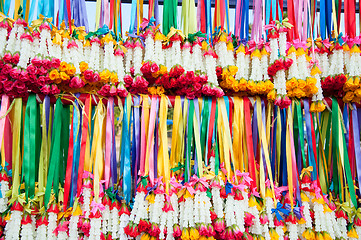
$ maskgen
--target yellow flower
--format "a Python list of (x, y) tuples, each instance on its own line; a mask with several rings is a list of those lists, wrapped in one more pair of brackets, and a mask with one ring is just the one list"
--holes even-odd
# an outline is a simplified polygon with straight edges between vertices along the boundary
[(155, 41), (158, 41), (156, 40), (161, 41), (162, 41), (166, 39), (165, 35), (164, 35), (159, 31), (157, 31), (155, 35)]
[(312, 101), (310, 108), (310, 112), (316, 112), (316, 104), (313, 102)]
[(110, 79), (112, 83), (117, 83), (118, 81), (118, 76), (116, 72), (112, 72), (110, 76)]
[(300, 218), (298, 221), (298, 224), (305, 224), (306, 222), (304, 218)]
[(102, 73), (101, 71), (99, 75), (102, 82), (107, 82), (110, 77), (111, 74), (109, 70), (107, 69), (103, 70)]
[[(329, 233), (327, 232), (323, 232), (323, 236), (324, 240), (332, 240), (332, 239)], [(358, 237), (359, 236), (355, 237), (358, 238)]]
[(357, 88), (359, 89), (355, 90), (355, 92), (354, 92), (357, 97), (361, 97), (361, 88)]
[(155, 201), (155, 195), (153, 193), (149, 194), (146, 198), (146, 201), (147, 199), (149, 203), (154, 203)]
[(273, 100), (271, 101), (275, 100), (276, 94), (275, 90), (274, 89), (272, 90), (267, 94), (267, 99), (269, 100)]
[(205, 51), (206, 51), (208, 47), (208, 43), (205, 41), (202, 42), (202, 47), (201, 48)]
[(193, 240), (198, 240), (200, 236), (198, 230), (192, 227), (190, 230), (189, 235), (190, 235), (190, 239)]
[(260, 52), (259, 49), (257, 49), (253, 51), (251, 55), (252, 59), (254, 57), (258, 57), (260, 59), (262, 57)]
[(260, 94), (264, 94), (265, 93), (267, 89), (264, 83), (265, 82), (260, 82), (258, 83), (257, 84), (257, 92)]
[(237, 50), (236, 49), (236, 54), (238, 54), (240, 52), (245, 53), (245, 47), (242, 43), (241, 46), (240, 44)]
[(361, 101), (361, 97), (359, 97), (355, 96), (352, 101), (356, 103), (360, 103)]
[(274, 85), (270, 80), (266, 80), (268, 81), (264, 81), (266, 82), (264, 83), (266, 87), (267, 90), (265, 91), (267, 92), (271, 91), (274, 87)]
[(355, 94), (354, 93), (349, 91), (349, 93), (348, 91), (344, 97), (343, 96), (343, 101), (346, 102), (351, 102), (354, 97)]
[(209, 239), (205, 236), (200, 236), (199, 240), (206, 240)]
[(150, 240), (151, 238), (149, 234), (148, 233), (144, 233), (141, 237), (140, 239), (143, 240)]
[(343, 44), (343, 50), (345, 51), (349, 51), (350, 49), (348, 45), (349, 44)]
[(269, 232), (271, 239), (272, 240), (279, 240), (279, 236), (277, 232), (273, 229), (271, 228)]
[(262, 48), (261, 53), (262, 57), (264, 55), (269, 55), (269, 54), (266, 49), (265, 46), (264, 48)]
[(350, 53), (360, 53), (360, 50), (358, 46), (357, 45), (353, 45), (353, 46), (350, 51)]
[(82, 215), (82, 211), (79, 204), (77, 204), (77, 206), (73, 213), (71, 213), (75, 216), (79, 216)]
[(71, 76), (75, 74), (76, 70), (77, 69), (73, 66), (75, 65), (70, 64), (72, 65), (69, 64), (67, 69), (66, 72), (68, 75), (72, 75)]
[(247, 82), (243, 77), (238, 83), (238, 87), (239, 91), (246, 91), (247, 89)]
[(309, 202), (310, 200), (307, 195), (303, 192), (301, 194), (301, 198), (302, 202)]
[[(359, 237), (354, 227), (352, 227), (348, 232), (348, 237), (358, 239)], [(326, 240), (326, 238), (324, 239)]]
[(290, 55), (292, 53), (296, 53), (297, 54), (295, 47), (292, 45), (288, 50), (288, 55)]
[(157, 91), (156, 87), (152, 86), (154, 87), (149, 87), (148, 90), (149, 94), (152, 95), (157, 95)]
[(57, 69), (53, 69), (49, 74), (49, 76), (50, 80), (54, 80), (53, 81), (58, 78), (59, 78), (59, 73)]
[(162, 86), (158, 86), (160, 87), (157, 87), (157, 95), (163, 95), (165, 91), (163, 87)]
[(299, 81), (298, 79), (298, 88), (300, 88), (302, 90), (306, 87), (307, 83), (305, 80), (300, 79)]
[(306, 54), (305, 53), (304, 49), (302, 48), (298, 48), (297, 50), (297, 54), (296, 52), (297, 56), (299, 56)]
[(357, 85), (357, 87), (360, 83), (360, 79), (357, 75), (355, 78), (354, 76), (354, 85)]
[(183, 228), (181, 238), (183, 240), (190, 240), (191, 238), (190, 239), (190, 234), (188, 228)]
[(237, 73), (238, 69), (238, 67), (233, 65), (231, 65), (231, 67), (230, 65), (228, 69), (231, 75), (235, 75)]
[(231, 41), (230, 40), (227, 44), (227, 50), (233, 51), (234, 49), (233, 45)]
[(70, 78), (65, 72), (61, 72), (60, 75), (60, 77), (62, 81), (66, 81), (70, 79)]
[(252, 80), (251, 79), (248, 83), (248, 88), (253, 94), (256, 90), (256, 83)]
[(286, 90), (291, 90), (298, 87), (298, 82), (296, 78), (292, 78), (286, 82)]
[(64, 71), (65, 72), (67, 70), (68, 66), (69, 65), (65, 62), (61, 62), (60, 65), (59, 69), (60, 71)]
[(85, 72), (88, 68), (88, 63), (84, 62), (81, 62), (79, 68), (80, 66), (80, 69), (81, 73)]
[(321, 74), (322, 73), (319, 68), (315, 65), (315, 66), (312, 67), (311, 71), (311, 75), (314, 76), (317, 74)]
[(295, 90), (294, 88), (293, 95), (294, 93), (295, 97), (300, 98), (305, 97), (305, 93), (302, 89), (301, 91), (301, 88), (296, 88)]
[(352, 90), (353, 86), (354, 86), (354, 82), (352, 77), (350, 77), (345, 83), (343, 87), (343, 90), (346, 92)]
[(167, 67), (163, 65), (160, 65), (160, 67), (159, 72), (158, 70), (159, 75), (165, 75), (163, 74), (167, 73)]
[(315, 234), (311, 228), (309, 228), (305, 230), (302, 235), (306, 240), (315, 240)]

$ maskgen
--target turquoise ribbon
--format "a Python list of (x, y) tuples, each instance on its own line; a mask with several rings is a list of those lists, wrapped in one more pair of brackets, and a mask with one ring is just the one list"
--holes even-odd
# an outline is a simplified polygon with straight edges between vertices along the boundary
[(121, 169), (121, 176), (123, 173), (123, 188), (124, 198), (128, 204), (131, 198), (131, 171), (130, 150), (130, 136), (128, 122), (128, 118), (127, 101), (125, 100), (123, 111), (122, 135), (121, 148), (121, 166), (120, 171)]

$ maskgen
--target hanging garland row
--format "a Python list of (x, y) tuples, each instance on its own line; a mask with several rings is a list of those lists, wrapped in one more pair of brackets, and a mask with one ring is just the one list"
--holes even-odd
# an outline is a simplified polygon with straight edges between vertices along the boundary
[[(50, 25), (48, 19), (42, 18), (32, 23), (31, 27), (23, 20), (4, 19), (0, 24), (1, 85), (0, 134), (1, 159), (0, 200), (1, 224), (6, 239), (265, 239), (359, 239), (361, 232), (358, 183), (361, 168), (360, 127), (361, 112), (357, 107), (360, 100), (360, 58), (359, 39), (341, 38), (305, 42), (297, 41), (287, 42), (286, 32), (291, 26), (286, 19), (267, 26), (270, 41), (239, 43), (237, 39), (218, 30), (212, 37), (212, 44), (207, 43), (205, 34), (197, 33), (185, 37), (181, 31), (172, 28), (166, 38), (153, 23), (153, 19), (145, 21), (139, 34), (129, 34), (125, 42), (117, 41), (106, 26), (87, 34), (83, 28), (72, 26), (72, 33), (63, 26), (59, 31)], [(116, 141), (115, 110), (120, 110), (121, 140)], [(171, 140), (168, 140), (169, 100), (173, 106)]]

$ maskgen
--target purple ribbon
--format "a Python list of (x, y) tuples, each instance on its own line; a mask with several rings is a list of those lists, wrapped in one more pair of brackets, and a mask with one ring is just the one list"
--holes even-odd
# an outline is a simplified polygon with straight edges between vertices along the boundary
[(77, 26), (85, 26), (86, 32), (89, 32), (88, 20), (86, 8), (85, 0), (76, 0), (72, 1), (72, 17), (74, 20), (74, 25)]
[[(159, 141), (158, 136), (159, 118), (160, 117), (156, 117), (155, 126), (155, 132), (154, 149), (154, 178), (157, 178), (157, 166), (158, 148), (158, 143)], [(156, 116), (158, 116), (159, 108), (159, 100), (157, 97), (156, 104)]]
[(135, 39), (137, 38), (140, 39), (141, 43), (142, 43), (143, 47), (145, 47), (144, 38), (141, 36), (137, 35), (134, 33), (128, 33), (128, 36)]
[(111, 103), (113, 103), (111, 106), (111, 115), (112, 133), (112, 149), (110, 162), (111, 172), (111, 177), (113, 185), (114, 186), (117, 182), (117, 166), (116, 149), (115, 138), (114, 119), (114, 102)]
[(134, 171), (134, 175), (135, 181), (134, 180), (135, 188), (136, 188), (137, 179), (139, 166), (140, 164), (140, 118), (140, 96), (138, 95), (134, 97), (134, 120), (133, 125), (134, 123), (134, 133), (135, 141), (133, 141), (133, 144), (135, 144), (135, 156), (132, 156), (135, 161)]
[(360, 131), (359, 126), (360, 122), (359, 121), (361, 120), (358, 115), (361, 111), (360, 112), (361, 109), (357, 109), (355, 103), (352, 104), (353, 109), (352, 111), (353, 125), (354, 145), (355, 149), (356, 167), (357, 171), (357, 175), (359, 182), (361, 179), (361, 157), (360, 138)]

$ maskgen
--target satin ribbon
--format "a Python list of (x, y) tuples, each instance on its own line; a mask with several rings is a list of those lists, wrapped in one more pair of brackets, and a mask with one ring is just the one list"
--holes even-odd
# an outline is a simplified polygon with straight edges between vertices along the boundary
[(140, 163), (140, 118), (140, 103), (141, 99), (140, 96), (136, 96), (133, 98), (134, 104), (133, 112), (134, 110), (133, 119), (134, 119), (133, 124), (133, 128), (134, 138), (132, 144), (133, 151), (132, 152), (132, 158), (136, 160), (131, 162), (134, 164), (133, 169), (133, 175), (135, 179), (135, 185), (137, 181), (137, 176)]
[(290, 211), (282, 207), (284, 206), (279, 202), (277, 203), (277, 207), (272, 209), (272, 213), (275, 213), (276, 215), (276, 217), (278, 221), (282, 221), (283, 219), (283, 218), (281, 214), (281, 213), (285, 215), (286, 216), (288, 216), (290, 212)]
[[(2, 94), (1, 104), (0, 117), (1, 115), (0, 122), (0, 147), (4, 146), (3, 145), (4, 136), (5, 130), (5, 123), (7, 118), (7, 114), (9, 107), (9, 98), (5, 93), (3, 96)], [(1, 165), (4, 169), (5, 165), (5, 157), (3, 157), (1, 163)], [(2, 148), (1, 148), (2, 150), (4, 149)]]
[(115, 98), (111, 97), (108, 99), (107, 106), (106, 125), (105, 154), (105, 165), (104, 172), (105, 188), (108, 189), (111, 176), (111, 158), (113, 151), (113, 132), (112, 130), (114, 123), (112, 120), (114, 117), (114, 99)]
[[(145, 172), (149, 172), (149, 170), (144, 170), (149, 168), (148, 167), (150, 166), (145, 163), (146, 161), (146, 154), (147, 140), (149, 117), (149, 107), (148, 96), (143, 95), (145, 96), (142, 96), (142, 113), (141, 124), (140, 149), (140, 164), (139, 175), (144, 177), (145, 173)], [(171, 151), (172, 155), (173, 151)], [(172, 140), (173, 142), (173, 137)]]
[(145, 169), (145, 175), (149, 175), (149, 178), (152, 184), (154, 184), (154, 170), (155, 172), (154, 165), (154, 134), (156, 115), (156, 107), (158, 100), (157, 96), (152, 96), (152, 101), (151, 106), (149, 123), (148, 127), (148, 131), (146, 153), (145, 165), (149, 167)]
[(168, 148), (167, 126), (168, 100), (166, 96), (162, 94), (160, 102), (159, 121), (159, 127), (160, 137), (159, 135), (160, 145), (158, 154), (158, 158), (160, 161), (159, 166), (161, 166), (163, 171), (162, 172), (162, 177), (163, 175), (166, 188), (167, 195), (169, 191), (170, 171), (169, 161)]
[(359, 122), (358, 118), (357, 109), (355, 103), (352, 104), (352, 111), (353, 129), (354, 144), (355, 142), (354, 147), (355, 155), (357, 175), (358, 179), (361, 179), (361, 156), (360, 139), (360, 135)]

